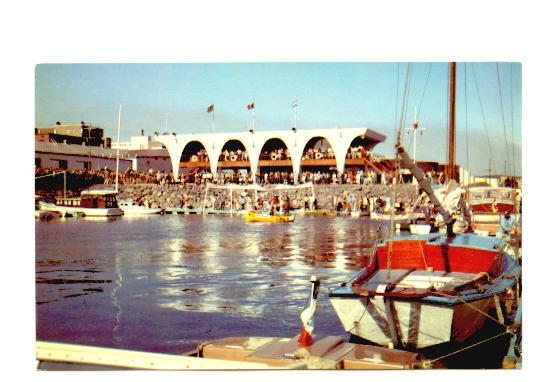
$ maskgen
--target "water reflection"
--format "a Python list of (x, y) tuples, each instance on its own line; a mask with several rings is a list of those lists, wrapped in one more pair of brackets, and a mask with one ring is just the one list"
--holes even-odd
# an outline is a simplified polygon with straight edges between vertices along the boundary
[[(38, 338), (61, 341), (76, 333), (81, 343), (122, 346), (131, 346), (139, 341), (134, 334), (152, 330), (152, 350), (162, 348), (173, 332), (173, 343), (192, 335), (196, 328), (181, 329), (183, 313), (224, 314), (220, 319), (222, 328), (234, 327), (245, 319), (269, 320), (268, 326), (299, 325), (299, 315), (307, 299), (310, 276), (314, 274), (322, 280), (324, 293), (319, 302), (319, 314), (332, 314), (325, 294), (330, 285), (346, 280), (358, 269), (368, 264), (376, 233), (376, 224), (367, 219), (327, 218), (308, 216), (298, 217), (293, 224), (246, 224), (243, 217), (186, 215), (166, 215), (136, 219), (121, 219), (111, 222), (98, 222), (76, 219), (36, 223), (36, 273)], [(84, 314), (61, 321), (49, 322), (50, 317), (71, 317), (66, 313), (78, 308), (84, 306)], [(96, 325), (90, 320), (99, 320), (99, 328), (88, 334), (84, 325)], [(149, 346), (144, 342), (138, 346), (143, 349)]]

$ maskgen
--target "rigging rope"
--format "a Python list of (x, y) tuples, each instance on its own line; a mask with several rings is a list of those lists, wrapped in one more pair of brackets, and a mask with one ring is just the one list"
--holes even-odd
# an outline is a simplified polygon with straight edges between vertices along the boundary
[[(395, 129), (393, 137), (396, 139), (397, 128), (398, 114), (398, 105), (399, 91), (399, 87), (400, 67), (400, 63), (398, 63), (397, 66), (397, 88), (396, 97), (395, 116), (395, 120), (394, 127)], [(396, 157), (396, 153), (395, 151), (395, 155)]]
[(486, 122), (485, 115), (481, 98), (477, 79), (475, 71), (474, 64), (471, 64), (472, 72), (478, 99), (479, 101), (482, 117), (486, 135), (488, 146), (489, 151), (494, 173), (496, 173), (496, 170), (495, 161), (491, 144), (488, 131)]
[[(406, 69), (406, 77), (405, 81), (403, 98), (400, 116), (400, 120), (396, 137), (397, 143), (400, 139), (402, 127), (405, 122), (405, 117), (407, 109), (409, 91), (411, 78), (411, 74), (412, 68), (411, 63), (408, 63)], [(392, 203), (391, 210), (391, 214), (389, 224), (389, 237), (394, 237), (394, 222), (392, 213), (394, 205), (396, 200), (397, 192), (397, 187), (399, 179), (400, 171), (400, 163), (399, 158), (395, 150), (395, 172)], [(393, 243), (389, 240), (388, 247), (388, 251), (387, 268), (389, 271), (391, 267), (392, 247)], [(390, 271), (388, 276), (390, 278)], [(398, 105), (398, 99), (397, 102)]]
[(511, 122), (512, 144), (512, 157), (513, 175), (515, 178), (516, 174), (515, 155), (515, 145), (514, 124), (514, 118), (513, 97), (513, 63), (511, 63), (510, 66), (510, 96), (511, 106)]
[(505, 142), (506, 150), (506, 161), (505, 159), (506, 164), (508, 164), (510, 160), (508, 140), (507, 138), (506, 125), (504, 112), (502, 95), (502, 91), (500, 78), (499, 65), (500, 64), (496, 63), (496, 68), (498, 84), (500, 102), (501, 108), (501, 112), (503, 128)]
[(425, 83), (425, 84), (419, 105), (417, 112), (416, 118), (418, 121), (420, 114), (421, 109), (424, 99), (425, 95), (428, 85), (431, 71), (433, 63), (430, 63), (430, 64), (426, 78)]
[[(500, 325), (509, 330), (510, 326), (506, 325), (488, 314), (482, 310), (472, 305), (464, 300), (458, 295), (455, 295), (456, 299), (469, 307), (474, 310), (490, 319)], [(455, 296), (448, 294), (436, 291), (433, 291), (432, 294), (438, 295), (442, 297), (447, 297), (451, 298)]]
[[(467, 91), (467, 72), (466, 68), (467, 64), (465, 62), (464, 64), (464, 87), (465, 109), (465, 121), (466, 143), (466, 167), (468, 172), (469, 170), (469, 142), (468, 123), (468, 112)], [(468, 182), (469, 184), (469, 179)]]
[(487, 338), (483, 340), (466, 347), (457, 350), (452, 352), (435, 358), (431, 360), (424, 361), (425, 363), (430, 364), (442, 359), (456, 354), (462, 352), (479, 345), (497, 338), (502, 336), (506, 334), (511, 334), (510, 332), (506, 331), (499, 333), (499, 334), (489, 338)]

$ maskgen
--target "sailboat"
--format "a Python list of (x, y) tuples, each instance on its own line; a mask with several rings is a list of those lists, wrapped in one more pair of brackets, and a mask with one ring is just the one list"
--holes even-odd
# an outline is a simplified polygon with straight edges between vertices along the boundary
[[(498, 238), (479, 236), (471, 233), (455, 234), (453, 227), (456, 220), (440, 203), (423, 171), (415, 165), (398, 139), (396, 150), (401, 162), (413, 175), (441, 215), (446, 226), (446, 233), (391, 237), (376, 246), (370, 265), (360, 270), (349, 280), (330, 292), (330, 300), (344, 328), (355, 341), (367, 341), (378, 345), (406, 350), (410, 349), (422, 351), (441, 345), (447, 345), (461, 348), (491, 321), (502, 329), (501, 335), (513, 334), (512, 325), (519, 302), (521, 267), (507, 251), (506, 244)], [(452, 90), (452, 76), (456, 76), (451, 63), (451, 98), (455, 96)], [(449, 165), (453, 165), (453, 156), (449, 155)], [(453, 178), (454, 168), (449, 166), (449, 172)], [(453, 127), (454, 114), (451, 109), (451, 123)]]

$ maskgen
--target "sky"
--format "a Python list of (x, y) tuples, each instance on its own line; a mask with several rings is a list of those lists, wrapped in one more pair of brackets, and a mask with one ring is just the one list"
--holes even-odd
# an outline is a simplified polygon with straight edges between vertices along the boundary
[[(388, 136), (386, 141), (378, 145), (374, 151), (393, 158), (395, 129), (400, 125), (400, 115), (408, 63), (386, 63), (211, 63), (189, 64), (41, 64), (36, 66), (35, 75), (36, 128), (52, 126), (58, 121), (71, 124), (83, 121), (103, 127), (106, 135), (116, 141), (118, 105), (122, 104), (121, 141), (127, 140), (144, 130), (146, 135), (166, 131), (180, 133), (211, 132), (212, 115), (206, 112), (208, 105), (215, 104), (215, 126), (217, 131), (247, 131), (251, 126), (251, 114), (245, 106), (255, 101), (256, 130), (284, 130), (293, 128), (294, 118), (292, 102), (298, 100), (298, 129), (367, 127)], [(476, 174), (487, 174), (491, 163), (492, 173), (520, 175), (521, 168), (521, 63), (457, 63), (457, 107), (456, 111), (457, 135), (456, 162)], [(446, 159), (446, 138), (448, 122), (448, 63), (411, 63), (407, 115), (402, 127), (410, 127), (414, 117), (415, 109), (419, 109), (419, 125), (425, 129), (417, 138), (417, 159), (444, 163)], [(406, 145), (412, 151), (410, 134), (404, 134)]]

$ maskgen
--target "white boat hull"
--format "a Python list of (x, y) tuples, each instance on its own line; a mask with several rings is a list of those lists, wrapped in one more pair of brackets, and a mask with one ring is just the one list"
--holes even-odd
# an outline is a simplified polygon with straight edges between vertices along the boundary
[(407, 222), (420, 218), (424, 218), (424, 214), (406, 213), (408, 214), (395, 214), (383, 213), (371, 212), (370, 214), (370, 218), (374, 220), (384, 220), (388, 221), (392, 220), (396, 222)]
[(404, 347), (408, 345), (417, 348), (422, 348), (452, 341), (462, 342), (468, 338), (484, 325), (487, 318), (476, 310), (488, 311), (493, 302), (492, 297), (465, 304), (459, 304), (452, 306), (425, 303), (417, 301), (407, 301), (390, 299), (386, 300), (381, 296), (372, 297), (338, 298), (331, 297), (330, 300), (346, 331), (356, 336), (373, 342), (383, 346), (397, 345), (399, 339)]
[(125, 207), (121, 207), (122, 212), (123, 210), (124, 216), (141, 216), (152, 215), (161, 214), (164, 210), (160, 208), (139, 208)]
[(427, 224), (411, 224), (409, 225), (410, 229), (410, 232), (413, 234), (426, 234), (430, 233), (431, 229), (431, 225)]
[(76, 215), (92, 217), (101, 217), (120, 216), (123, 214), (120, 208), (84, 208), (78, 207), (58, 206), (53, 204), (47, 203), (42, 203), (40, 206), (40, 210), (45, 211), (58, 213), (63, 216), (69, 215), (74, 216)]

